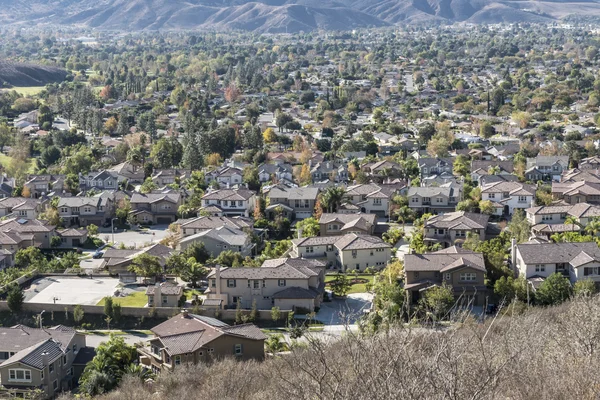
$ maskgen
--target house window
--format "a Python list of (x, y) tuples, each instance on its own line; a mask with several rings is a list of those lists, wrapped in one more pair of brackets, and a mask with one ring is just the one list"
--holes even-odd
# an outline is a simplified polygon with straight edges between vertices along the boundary
[(445, 280), (450, 281), (451, 279), (451, 273), (445, 273), (444, 276), (445, 276)]
[(243, 206), (243, 201), (238, 201), (238, 206), (241, 207)]
[(265, 288), (266, 286), (266, 280), (263, 279), (262, 282), (262, 287)]
[(376, 198), (374, 199), (373, 200), (373, 204), (376, 205), (381, 205), (382, 201), (381, 203), (381, 199), (377, 198)]
[(417, 278), (419, 278), (419, 272), (417, 271), (414, 272), (414, 277)]
[(518, 201), (519, 203), (523, 203), (527, 202), (527, 197), (525, 196), (518, 196)]
[(438, 235), (444, 235), (445, 231), (444, 229), (438, 229), (436, 230)]
[(68, 208), (66, 207), (61, 207), (61, 211), (62, 213), (66, 213), (68, 212)]
[(49, 373), (53, 373), (54, 371), (54, 364), (52, 363), (50, 364), (49, 365)]
[(466, 237), (466, 231), (457, 230), (456, 233), (456, 237)]
[(494, 199), (495, 197), (495, 193), (489, 193), (488, 196), (489, 199)]
[(286, 285), (286, 280), (284, 279), (279, 279), (278, 282), (278, 286), (281, 287), (285, 287)]
[(258, 280), (254, 280), (253, 283), (253, 288), (255, 289), (259, 289), (260, 287), (260, 281)]
[(162, 303), (165, 304), (169, 303), (168, 302), (168, 298), (167, 297), (163, 297), (162, 299)]
[(237, 356), (241, 356), (243, 353), (243, 348), (242, 344), (236, 344), (234, 350), (234, 354)]
[(357, 263), (356, 265), (356, 269), (359, 270), (360, 268), (360, 263)]
[(417, 197), (413, 197), (412, 199), (411, 197), (411, 202), (413, 203), (417, 203), (419, 202), (419, 198)]
[(474, 273), (461, 273), (460, 276), (460, 280), (463, 281), (471, 282), (476, 280), (476, 274)]
[(542, 265), (539, 264), (535, 265), (535, 272), (545, 272), (545, 265)]
[(439, 197), (437, 198), (436, 199), (436, 203), (443, 203), (443, 198)]
[(41, 371), (40, 378), (41, 376), (41, 380), (43, 380), (45, 376), (45, 372), (43, 368)]
[(212, 288), (216, 287), (216, 279), (211, 279), (211, 287), (214, 287)]
[(16, 382), (31, 382), (31, 372), (30, 370), (18, 369), (13, 369), (9, 370), (9, 381)]
[(85, 213), (91, 213), (91, 208), (89, 207), (85, 207), (84, 210)]
[(74, 207), (73, 210), (74, 213), (78, 213), (80, 212), (80, 208), (78, 207)]
[(234, 279), (228, 279), (227, 282), (227, 287), (230, 288), (235, 288), (236, 286), (236, 280)]
[(552, 215), (543, 215), (542, 217), (542, 221), (547, 221), (552, 220)]
[(355, 258), (357, 257), (357, 250), (352, 250), (352, 257)]
[(307, 246), (306, 251), (308, 253), (313, 253), (314, 251), (314, 247), (312, 246)]
[(333, 245), (327, 245), (327, 251), (333, 251)]
[(214, 353), (214, 348), (210, 348), (207, 350), (209, 351), (207, 352), (211, 354)]
[(53, 382), (53, 387), (54, 391), (58, 390), (58, 382), (59, 381), (55, 380)]
[(66, 365), (67, 363), (67, 355), (64, 355), (63, 358), (63, 365)]
[(584, 270), (584, 276), (592, 276), (599, 275), (599, 268), (597, 267), (585, 267)]
[(181, 356), (178, 355), (174, 357), (175, 365), (180, 365), (181, 363)]
[(26, 217), (27, 215), (27, 211), (23, 210), (19, 210), (19, 216)]

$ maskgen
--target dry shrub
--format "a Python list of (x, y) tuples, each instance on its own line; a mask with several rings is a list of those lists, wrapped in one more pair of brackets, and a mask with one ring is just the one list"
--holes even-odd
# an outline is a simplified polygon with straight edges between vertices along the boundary
[(435, 329), (395, 327), (388, 332), (363, 338), (349, 332), (339, 341), (327, 343), (311, 337), (308, 349), (296, 349), (287, 355), (261, 363), (226, 360), (209, 365), (192, 366), (172, 374), (163, 373), (152, 386), (127, 379), (118, 391), (105, 395), (101, 399), (194, 399), (199, 397), (213, 399), (483, 399), (595, 399), (600, 397), (600, 388), (596, 374), (599, 367), (598, 349), (600, 338), (600, 297), (577, 299), (556, 308), (538, 309), (512, 316), (510, 312), (481, 324), (469, 317), (451, 328)]

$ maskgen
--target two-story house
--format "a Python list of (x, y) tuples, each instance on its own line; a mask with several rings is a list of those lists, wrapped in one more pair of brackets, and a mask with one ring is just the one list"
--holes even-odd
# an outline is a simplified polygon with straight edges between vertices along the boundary
[(105, 170), (100, 172), (96, 171), (85, 174), (79, 173), (79, 181), (80, 187), (82, 191), (87, 191), (93, 189), (104, 191), (111, 191), (118, 190), (120, 181), (119, 176), (116, 172), (112, 171)]
[(501, 161), (495, 160), (473, 160), (471, 163), (471, 178), (474, 182), (478, 182), (480, 185), (480, 180), (483, 176), (490, 175), (512, 175), (514, 171), (514, 165), (512, 160)]
[(319, 221), (320, 229), (320, 236), (336, 236), (351, 233), (373, 235), (375, 230), (377, 216), (374, 214), (352, 213), (323, 213)]
[(466, 238), (468, 233), (473, 233), (481, 240), (485, 240), (487, 225), (488, 227), (489, 215), (462, 211), (458, 211), (432, 216), (424, 223), (424, 240), (441, 243), (446, 247), (455, 245), (460, 245)]
[(452, 173), (454, 159), (449, 157), (445, 158), (434, 158), (422, 157), (418, 159), (418, 163), (420, 171), (421, 179), (433, 175), (439, 174), (443, 172)]
[(264, 341), (266, 337), (259, 328), (252, 324), (244, 324), (232, 326), (213, 318), (193, 314), (183, 311), (183, 312), (160, 324), (151, 329), (155, 337), (148, 341), (146, 345), (138, 348), (141, 365), (157, 374), (163, 371), (170, 372), (189, 364), (207, 363), (219, 359), (230, 357), (241, 360), (264, 360)]
[(486, 303), (487, 289), (484, 281), (486, 272), (483, 254), (454, 246), (440, 251), (422, 254), (407, 254), (404, 259), (405, 279), (404, 288), (407, 292), (410, 304), (417, 304), (421, 298), (423, 291), (430, 287), (446, 284), (452, 287), (455, 299), (464, 305), (482, 306)]
[(318, 259), (326, 262), (328, 266), (333, 266), (344, 271), (363, 271), (368, 268), (383, 269), (391, 259), (391, 246), (378, 237), (366, 235), (359, 235), (352, 233), (340, 236), (312, 237), (308, 238), (292, 239), (292, 246), (291, 257), (299, 257), (309, 259)]
[(221, 226), (216, 228), (206, 230), (202, 230), (198, 233), (183, 237), (179, 242), (177, 248), (180, 250), (185, 250), (189, 247), (199, 243), (203, 243), (206, 250), (210, 253), (212, 257), (218, 257), (221, 252), (226, 251), (233, 251), (244, 256), (251, 256), (254, 245), (250, 234), (235, 227), (227, 226)]
[(145, 178), (145, 172), (143, 168), (140, 168), (128, 162), (124, 162), (110, 168), (108, 171), (113, 172), (117, 174), (119, 178), (119, 182), (125, 180), (132, 184), (140, 184), (144, 182)]
[(66, 226), (86, 226), (93, 224), (97, 226), (101, 226), (112, 217), (114, 208), (111, 196), (77, 197), (61, 197), (58, 202), (57, 207), (60, 216)]
[(398, 178), (403, 176), (403, 169), (401, 165), (395, 162), (387, 160), (381, 160), (381, 161), (366, 163), (360, 169), (368, 175), (376, 179), (393, 178)]
[(589, 169), (585, 170), (575, 168), (562, 172), (560, 183), (571, 183), (581, 181), (586, 181), (590, 183), (600, 183), (600, 175), (598, 175), (598, 170), (593, 170)]
[(138, 193), (134, 193), (130, 200), (132, 210), (131, 213), (138, 223), (145, 224), (169, 224), (173, 222), (177, 219), (177, 214), (179, 207), (182, 203), (181, 194), (175, 191), (170, 191), (166, 192), (154, 192), (146, 194)]
[(593, 204), (600, 204), (600, 183), (594, 183), (586, 181), (578, 181), (574, 182), (560, 183), (553, 182), (551, 191), (554, 199), (561, 200), (565, 203), (570, 204), (586, 203)]
[(47, 221), (35, 219), (31, 220), (13, 217), (0, 221), (0, 232), (7, 234), (15, 234), (20, 236), (27, 243), (32, 243), (32, 246), (46, 249), (51, 247), (51, 238), (57, 235), (54, 225), (48, 225)]
[(152, 182), (153, 182), (159, 187), (164, 187), (171, 184), (185, 182), (191, 175), (191, 170), (187, 169), (162, 169), (158, 170), (155, 170), (151, 177)]
[(319, 188), (309, 187), (289, 188), (282, 186), (275, 186), (268, 191), (267, 196), (269, 200), (269, 205), (266, 209), (267, 218), (273, 219), (277, 213), (277, 207), (281, 206), (285, 213), (284, 216), (291, 219), (303, 219), (311, 217), (313, 214), (319, 192)]
[(39, 198), (45, 195), (49, 195), (51, 193), (62, 194), (66, 189), (64, 182), (66, 175), (30, 175), (24, 185), (28, 190), (31, 198)]
[(146, 295), (148, 300), (147, 307), (178, 307), (181, 298), (183, 294), (183, 287), (167, 282), (157, 283), (154, 285), (148, 286), (146, 290)]
[(223, 216), (242, 216), (249, 217), (254, 210), (256, 198), (256, 194), (252, 191), (245, 189), (220, 189), (216, 190), (209, 190), (202, 198), (202, 204), (203, 208), (217, 208)]
[(203, 231), (217, 228), (225, 226), (241, 230), (246, 229), (253, 229), (253, 221), (249, 218), (239, 216), (233, 217), (200, 216), (200, 217), (184, 220), (176, 221), (180, 226), (180, 232), (182, 237), (190, 236), (199, 233)]
[(130, 275), (128, 269), (128, 268), (136, 257), (142, 254), (153, 256), (158, 258), (160, 264), (164, 267), (166, 261), (173, 253), (173, 249), (164, 245), (158, 243), (142, 249), (118, 249), (110, 248), (105, 251), (102, 257), (102, 262), (101, 267), (107, 270), (112, 275), (116, 274), (121, 275)]
[(0, 199), (0, 217), (14, 217), (26, 219), (35, 219), (44, 211), (45, 207), (46, 201), (39, 199), (35, 199), (20, 197), (8, 197)]
[(534, 186), (517, 182), (495, 182), (481, 186), (481, 196), (482, 200), (490, 200), (495, 210), (494, 215), (512, 215), (516, 209), (526, 209), (534, 205), (536, 188)]
[(569, 156), (538, 156), (534, 158), (527, 158), (527, 169), (525, 172), (525, 176), (528, 181), (534, 181), (542, 180), (551, 181), (549, 180), (559, 181), (562, 173), (568, 169), (569, 163)]
[(331, 181), (336, 182), (348, 182), (348, 172), (347, 167), (345, 163), (339, 163), (328, 161), (321, 162), (313, 164), (309, 160), (309, 165), (312, 181), (313, 182)]
[(353, 204), (359, 207), (362, 213), (373, 214), (377, 215), (379, 217), (389, 217), (391, 201), (394, 196), (400, 192), (396, 185), (381, 185), (370, 183), (368, 184), (359, 184), (346, 187), (346, 198)]
[(260, 268), (251, 267), (225, 268), (218, 266), (208, 275), (209, 287), (205, 293), (208, 299), (220, 300), (223, 308), (236, 308), (238, 301), (243, 308), (250, 309), (254, 303), (258, 309), (270, 309), (274, 306), (283, 310), (302, 309), (311, 312), (318, 308), (322, 302), (325, 284), (325, 264), (319, 260), (296, 258), (281, 258), (277, 259), (266, 260)]
[(536, 243), (530, 242), (517, 244), (513, 240), (511, 251), (511, 262), (516, 272), (527, 279), (538, 278), (544, 279), (554, 273), (560, 273), (569, 278), (572, 283), (584, 279), (591, 279), (600, 283), (600, 249), (595, 242), (572, 243), (568, 242), (554, 243)]
[(57, 326), (49, 328), (38, 329), (20, 325), (10, 327), (0, 327), (0, 385), (12, 396), (19, 398), (27, 398), (34, 390), (41, 390), (43, 399), (54, 399), (59, 392), (69, 390), (76, 386), (79, 378), (79, 369), (74, 368), (79, 354), (86, 346), (85, 335), (65, 326)]
[(259, 166), (258, 169), (259, 181), (262, 183), (271, 181), (276, 182), (282, 181), (293, 182), (293, 169), (290, 164), (282, 163), (266, 163)]
[(410, 187), (407, 194), (408, 202), (409, 207), (416, 212), (426, 213), (431, 212), (448, 212), (455, 209), (462, 196), (460, 186), (457, 186), (449, 184), (438, 187), (433, 186), (431, 187)]
[(592, 156), (592, 157), (585, 158), (579, 161), (578, 165), (578, 169), (583, 171), (587, 171), (590, 170), (596, 171), (600, 170), (600, 157), (596, 156)]
[(239, 185), (243, 182), (243, 170), (239, 168), (231, 167), (222, 167), (215, 170), (206, 173), (205, 175), (207, 182), (217, 181), (221, 187), (233, 187)]

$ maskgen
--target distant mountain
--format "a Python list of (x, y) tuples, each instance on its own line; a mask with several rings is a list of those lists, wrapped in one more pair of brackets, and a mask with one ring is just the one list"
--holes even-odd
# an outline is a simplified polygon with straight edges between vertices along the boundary
[(600, 0), (558, 1), (546, 0), (540, 1), (492, 0), (282, 0), (247, 1), (243, 0), (0, 0), (0, 26), (15, 25), (72, 25), (108, 30), (175, 30), (188, 29), (211, 30), (229, 30), (233, 29), (271, 33), (309, 31), (317, 29), (338, 30), (395, 25), (399, 24), (435, 22), (442, 23), (460, 22), (485, 23), (512, 22), (548, 22), (576, 16), (600, 17)]
[(13, 86), (43, 86), (49, 83), (60, 82), (64, 81), (67, 75), (67, 71), (59, 68), (37, 65), (16, 63), (12, 63), (0, 61), (0, 84), (5, 82)]

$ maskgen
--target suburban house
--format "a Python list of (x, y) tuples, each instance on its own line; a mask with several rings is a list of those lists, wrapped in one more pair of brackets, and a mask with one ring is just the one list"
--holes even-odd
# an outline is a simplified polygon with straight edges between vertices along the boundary
[(31, 220), (18, 218), (13, 218), (15, 217), (0, 221), (0, 233), (11, 235), (17, 235), (26, 240), (32, 241), (33, 246), (43, 248), (50, 248), (51, 237), (56, 236), (55, 227), (52, 225), (48, 225), (47, 221), (39, 220), (35, 219)]
[(220, 189), (216, 190), (209, 190), (202, 198), (202, 204), (203, 208), (215, 208), (221, 211), (221, 214), (225, 216), (242, 216), (249, 217), (254, 210), (256, 198), (256, 194), (252, 191), (245, 189)]
[(103, 171), (99, 172), (91, 172), (87, 174), (79, 173), (79, 184), (82, 191), (85, 191), (93, 189), (102, 190), (100, 191), (109, 190), (118, 190), (120, 181), (119, 176), (116, 172), (112, 171)]
[(353, 233), (340, 236), (315, 237), (295, 239), (292, 240), (292, 250), (289, 255), (294, 258), (319, 259), (327, 264), (343, 271), (358, 271), (363, 272), (366, 268), (383, 269), (391, 259), (391, 246), (378, 237), (365, 235), (358, 235)]
[(180, 299), (183, 294), (183, 287), (168, 282), (164, 282), (149, 286), (146, 290), (146, 295), (148, 299), (147, 305), (150, 307), (178, 307)]
[(197, 243), (203, 243), (206, 250), (210, 253), (212, 257), (218, 257), (221, 252), (230, 250), (239, 253), (243, 256), (250, 256), (254, 247), (250, 234), (235, 227), (227, 226), (220, 226), (220, 227), (204, 230), (202, 230), (198, 233), (183, 237), (180, 241), (177, 248), (180, 250), (185, 250)]
[(253, 229), (253, 221), (248, 218), (238, 216), (234, 217), (224, 217), (200, 216), (200, 217), (184, 220), (178, 220), (177, 223), (180, 227), (180, 232), (183, 237), (191, 236), (200, 232), (225, 226), (241, 230), (245, 228), (248, 229)]
[(44, 210), (46, 202), (40, 199), (36, 199), (20, 197), (8, 197), (0, 199), (0, 217), (15, 217), (27, 219), (36, 219)]
[(399, 177), (403, 176), (403, 169), (401, 165), (395, 162), (386, 160), (380, 160), (382, 161), (372, 162), (365, 164), (360, 169), (367, 174), (373, 177), (378, 177), (382, 179), (390, 177)]
[(57, 235), (61, 238), (61, 247), (66, 248), (82, 247), (87, 240), (88, 236), (86, 229), (82, 229), (66, 228), (68, 229), (56, 230)]
[(0, 199), (2, 198), (11, 197), (15, 187), (16, 187), (16, 182), (15, 178), (11, 178), (7, 177), (4, 175), (0, 175)]
[(596, 156), (592, 156), (592, 157), (585, 158), (579, 161), (578, 165), (578, 169), (584, 171), (591, 170), (598, 171), (600, 168), (600, 157)]
[(44, 399), (55, 399), (58, 392), (70, 390), (77, 384), (80, 370), (75, 370), (73, 366), (77, 361), (79, 354), (86, 345), (85, 335), (65, 326), (58, 326), (42, 329), (32, 328), (22, 325), (18, 325), (11, 327), (0, 327), (0, 385), (12, 396), (19, 398), (28, 398), (30, 391), (41, 390)]
[(481, 306), (485, 305), (487, 298), (487, 288), (484, 281), (486, 271), (483, 254), (454, 246), (449, 248), (434, 252), (422, 254), (406, 254), (404, 260), (405, 278), (404, 289), (408, 292), (409, 303), (416, 304), (421, 299), (423, 291), (431, 287), (446, 284), (452, 287), (455, 299), (464, 305)]
[(151, 329), (155, 337), (147, 342), (146, 346), (139, 347), (140, 364), (156, 373), (174, 371), (180, 366), (199, 363), (227, 357), (234, 357), (241, 360), (263, 360), (265, 335), (259, 328), (252, 324), (244, 324), (232, 326), (213, 318), (192, 314), (185, 311)]
[(107, 170), (110, 172), (115, 172), (118, 176), (120, 181), (127, 180), (131, 184), (140, 184), (144, 182), (145, 177), (145, 173), (143, 168), (139, 168), (135, 166), (128, 162), (124, 162), (113, 167)]
[(453, 169), (453, 165), (454, 159), (449, 157), (445, 158), (436, 158), (422, 157), (418, 159), (418, 164), (420, 171), (421, 179), (422, 179), (428, 176), (435, 175), (445, 172), (452, 173)]
[(290, 219), (303, 219), (311, 217), (314, 211), (319, 190), (320, 189), (311, 187), (288, 188), (281, 186), (277, 186), (270, 189), (267, 195), (269, 201), (269, 205), (266, 209), (267, 218), (273, 219), (277, 212), (277, 207), (281, 206), (284, 212), (284, 216)]
[(319, 308), (323, 298), (325, 283), (325, 263), (314, 259), (290, 258), (266, 260), (260, 268), (250, 267), (231, 268), (218, 266), (208, 275), (209, 287), (205, 293), (210, 300), (220, 300), (222, 308), (235, 308), (239, 300), (242, 308), (250, 309), (255, 304), (258, 309), (270, 309), (274, 306), (284, 310), (294, 309), (313, 311)]
[(159, 170), (155, 170), (151, 177), (152, 182), (153, 182), (159, 187), (164, 187), (171, 184), (184, 182), (186, 180), (191, 176), (191, 171), (188, 169), (161, 169)]
[(210, 171), (205, 174), (206, 180), (209, 183), (215, 181), (219, 183), (220, 187), (227, 187), (225, 188), (233, 187), (242, 183), (243, 181), (243, 170), (239, 168), (231, 167), (226, 166)]
[(113, 216), (114, 206), (111, 197), (105, 196), (83, 197), (61, 197), (58, 202), (57, 207), (60, 216), (66, 226), (86, 226), (93, 224), (97, 226), (101, 226)]
[(590, 183), (600, 183), (600, 177), (597, 170), (581, 170), (576, 168), (572, 169), (563, 172), (560, 182), (563, 183), (571, 183), (581, 181), (586, 181)]
[(101, 267), (107, 269), (110, 274), (131, 275), (128, 271), (128, 268), (136, 256), (143, 254), (158, 257), (159, 261), (163, 266), (174, 250), (161, 244), (155, 244), (143, 249), (118, 249), (110, 248), (105, 251), (102, 257), (103, 262)]
[(575, 218), (578, 223), (585, 226), (591, 219), (600, 217), (600, 206), (583, 203), (579, 203), (574, 205), (564, 205), (538, 206), (526, 209), (526, 214), (527, 218), (532, 225), (543, 224), (564, 224), (565, 219), (570, 216)]
[(600, 183), (594, 183), (586, 181), (579, 181), (575, 182), (561, 183), (552, 182), (552, 195), (554, 199), (562, 201), (567, 204), (576, 204), (581, 203), (600, 204)]
[(460, 200), (462, 196), (460, 186), (448, 185), (438, 187), (422, 187), (414, 186), (410, 187), (407, 194), (408, 202), (408, 206), (415, 211), (424, 213), (435, 212), (446, 212), (453, 211)]
[(337, 163), (329, 161), (319, 162), (313, 165), (311, 161), (309, 161), (309, 165), (311, 176), (313, 182), (329, 181), (338, 182), (348, 182), (348, 172), (347, 167), (345, 163)]
[(262, 183), (271, 181), (273, 182), (277, 182), (282, 180), (286, 181), (293, 182), (293, 169), (290, 164), (282, 163), (276, 164), (278, 163), (268, 164), (266, 163), (259, 166), (258, 169), (259, 181)]
[(170, 192), (154, 192), (146, 194), (138, 193), (133, 193), (130, 200), (131, 208), (131, 215), (141, 224), (169, 224), (173, 222), (177, 219), (177, 211), (182, 202), (181, 194), (177, 192)]
[(65, 175), (30, 175), (28, 179), (23, 185), (28, 189), (31, 198), (37, 198), (54, 193), (60, 194), (66, 190), (64, 185)]
[(488, 225), (489, 215), (462, 211), (456, 211), (433, 216), (428, 219), (424, 224), (424, 240), (431, 242), (442, 243), (446, 248), (455, 245), (461, 245), (466, 238), (468, 233), (474, 233), (482, 242), (486, 237), (486, 230)]
[(335, 236), (350, 233), (373, 235), (375, 230), (377, 216), (373, 214), (353, 213), (323, 213), (319, 219), (320, 231), (320, 236)]
[(514, 165), (512, 160), (503, 161), (493, 160), (475, 160), (471, 162), (471, 179), (476, 182), (479, 182), (482, 177), (488, 175), (512, 175), (514, 171)]
[(379, 217), (388, 217), (390, 212), (390, 206), (392, 198), (400, 191), (394, 186), (371, 184), (361, 184), (349, 186), (346, 189), (346, 197), (350, 202), (359, 207), (362, 213), (373, 214), (377, 215)]
[(516, 245), (513, 240), (511, 252), (511, 259), (513, 267), (518, 274), (528, 279), (537, 278), (544, 279), (554, 273), (561, 273), (570, 279), (572, 283), (578, 280), (590, 278), (596, 282), (600, 282), (600, 249), (595, 242), (584, 242), (572, 243), (568, 242), (554, 243), (523, 243)]
[(536, 188), (534, 186), (510, 181), (512, 182), (496, 182), (487, 184), (481, 186), (481, 196), (482, 200), (490, 200), (495, 210), (494, 215), (512, 215), (516, 209), (526, 209), (534, 205)]
[(525, 176), (528, 181), (535, 181), (542, 180), (551, 181), (549, 180), (559, 181), (563, 172), (567, 170), (569, 165), (569, 156), (538, 156), (534, 158), (527, 158), (527, 169), (525, 172)]

